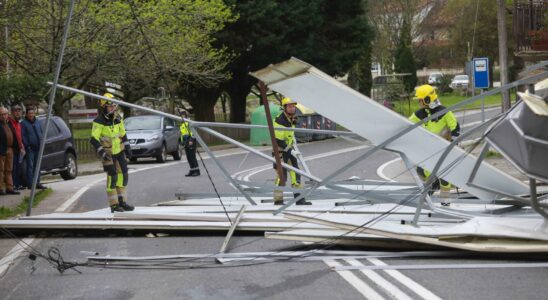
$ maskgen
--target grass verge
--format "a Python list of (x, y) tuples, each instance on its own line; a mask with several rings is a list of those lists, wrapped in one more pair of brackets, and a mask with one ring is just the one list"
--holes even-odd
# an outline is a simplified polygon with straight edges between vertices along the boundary
[[(0, 219), (5, 219), (13, 217), (22, 214), (26, 212), (28, 207), (29, 196), (25, 196), (22, 201), (17, 207), (13, 209), (2, 206), (0, 208)], [(33, 207), (35, 207), (52, 192), (52, 188), (46, 188), (48, 189), (38, 191), (35, 196), (34, 202), (33, 203)]]
[[(412, 99), (410, 100), (406, 100), (393, 102), (395, 106), (394, 110), (399, 113), (405, 116), (410, 116), (412, 112), (414, 112), (419, 109), (418, 101)], [(445, 107), (450, 107), (467, 99), (471, 98), (471, 96), (462, 96), (455, 93), (445, 95), (439, 95), (439, 98)], [(500, 94), (497, 94), (485, 97), (484, 102), (484, 106), (492, 106), (501, 105), (502, 99)], [(468, 104), (463, 107), (459, 108), (459, 110), (466, 109), (481, 109), (482, 105), (481, 100), (474, 101), (476, 102)], [(515, 100), (515, 95), (511, 93), (511, 101), (514, 102)]]

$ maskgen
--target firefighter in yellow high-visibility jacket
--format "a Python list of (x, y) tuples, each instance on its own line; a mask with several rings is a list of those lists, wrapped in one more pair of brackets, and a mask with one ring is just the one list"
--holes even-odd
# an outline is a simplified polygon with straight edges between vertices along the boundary
[[(128, 181), (128, 170), (126, 156), (131, 159), (131, 149), (122, 120), (116, 112), (116, 106), (113, 102), (101, 99), (100, 104), (99, 113), (92, 123), (92, 135), (90, 142), (95, 148), (102, 161), (104, 170), (107, 174), (107, 196), (111, 212), (116, 212), (133, 211), (135, 208), (127, 203), (127, 197), (126, 188)], [(104, 96), (112, 99), (113, 95), (107, 92)]]
[[(283, 162), (299, 169), (297, 157), (299, 153), (294, 149), (295, 137), (294, 131), (276, 130), (276, 128), (284, 127), (289, 128), (294, 128), (296, 123), (296, 102), (287, 97), (282, 99), (281, 103), (283, 110), (275, 119), (274, 122), (275, 137), (277, 145), (282, 157), (281, 156)], [(302, 188), (300, 175), (293, 171), (289, 171), (291, 179), (291, 184), (293, 188)], [(311, 203), (301, 199), (295, 204), (300, 205), (310, 205)], [(287, 170), (283, 167), (283, 176), (287, 179)], [(276, 178), (276, 185), (280, 185), (280, 178)], [(295, 197), (299, 197), (299, 193), (294, 193)]]
[[(414, 124), (436, 113), (445, 109), (438, 98), (435, 88), (430, 85), (426, 84), (418, 87), (415, 92), (415, 97), (419, 102), (421, 108), (412, 114), (409, 118)], [(429, 131), (442, 137), (450, 141), (455, 137), (460, 136), (460, 126), (454, 114), (450, 111), (444, 114), (426, 122), (421, 126)], [(450, 205), (448, 198), (452, 184), (442, 179), (440, 179), (435, 181), (431, 189), (432, 193), (435, 190), (440, 189), (440, 197), (442, 201), (442, 205)], [(429, 171), (418, 166), (417, 172), (423, 179), (427, 179), (430, 175)]]

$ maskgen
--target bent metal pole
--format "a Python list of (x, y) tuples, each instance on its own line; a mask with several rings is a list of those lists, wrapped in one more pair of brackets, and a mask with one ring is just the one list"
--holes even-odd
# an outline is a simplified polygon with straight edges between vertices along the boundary
[(275, 138), (275, 134), (269, 105), (266, 94), (266, 86), (261, 80), (259, 83), (260, 88), (260, 92), (263, 105), (265, 112), (265, 116), (267, 121), (269, 134), (271, 141), (272, 146), (275, 159), (276, 170), (277, 170), (279, 181), (279, 186), (285, 186), (286, 180), (282, 167), (281, 163), (280, 154), (280, 150), (278, 146)]
[(31, 215), (32, 207), (36, 193), (36, 187), (39, 176), (40, 176), (41, 162), (42, 159), (48, 132), (51, 120), (51, 115), (55, 98), (57, 87), (64, 55), (64, 52), (68, 35), (70, 24), (73, 13), (75, 0), (71, 0), (69, 10), (65, 25), (62, 42), (56, 68), (53, 85), (50, 94), (47, 114), (46, 115), (46, 119), (45, 128), (43, 134), (43, 138), (40, 143), (39, 153), (34, 167), (34, 173), (31, 192), (29, 199), (26, 215), (29, 216)]

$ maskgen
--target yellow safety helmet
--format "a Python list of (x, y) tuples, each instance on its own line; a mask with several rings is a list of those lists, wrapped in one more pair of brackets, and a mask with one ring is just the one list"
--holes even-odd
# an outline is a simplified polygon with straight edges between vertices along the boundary
[(290, 98), (286, 97), (284, 97), (281, 102), (281, 105), (284, 107), (289, 104), (296, 104), (298, 103), (294, 101)]
[[(100, 106), (103, 107), (107, 105), (114, 105), (114, 103), (110, 101), (104, 99), (100, 99)], [(110, 93), (106, 93), (102, 96), (109, 98), (109, 99), (113, 99), (114, 97), (114, 95)]]
[(422, 99), (426, 105), (428, 105), (436, 100), (437, 100), (438, 96), (437, 96), (435, 88), (430, 85), (426, 84), (420, 86), (416, 88), (415, 94), (415, 98), (419, 100)]

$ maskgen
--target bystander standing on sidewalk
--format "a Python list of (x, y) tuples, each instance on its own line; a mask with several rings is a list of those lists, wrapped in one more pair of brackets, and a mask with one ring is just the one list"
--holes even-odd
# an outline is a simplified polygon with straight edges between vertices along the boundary
[[(27, 106), (24, 120), (21, 123), (21, 130), (23, 142), (26, 151), (27, 175), (27, 187), (31, 187), (39, 152), (40, 143), (43, 137), (43, 131), (41, 126), (35, 116), (36, 112), (36, 108), (32, 106)], [(38, 170), (38, 179), (36, 187), (40, 189), (44, 189), (47, 188), (40, 183), (40, 175)]]
[(13, 162), (14, 156), (19, 155), (19, 147), (17, 141), (15, 130), (8, 120), (8, 110), (4, 107), (0, 107), (0, 183), (0, 195), (11, 194), (20, 194), (13, 189), (12, 174)]
[(13, 182), (14, 190), (18, 190), (23, 188), (20, 178), (22, 174), (21, 170), (22, 166), (22, 160), (25, 155), (25, 149), (22, 140), (21, 129), (22, 107), (17, 104), (11, 106), (11, 115), (8, 120), (11, 124), (15, 130), (17, 140), (17, 144), (19, 148), (19, 154), (13, 158), (13, 165), (12, 178)]

